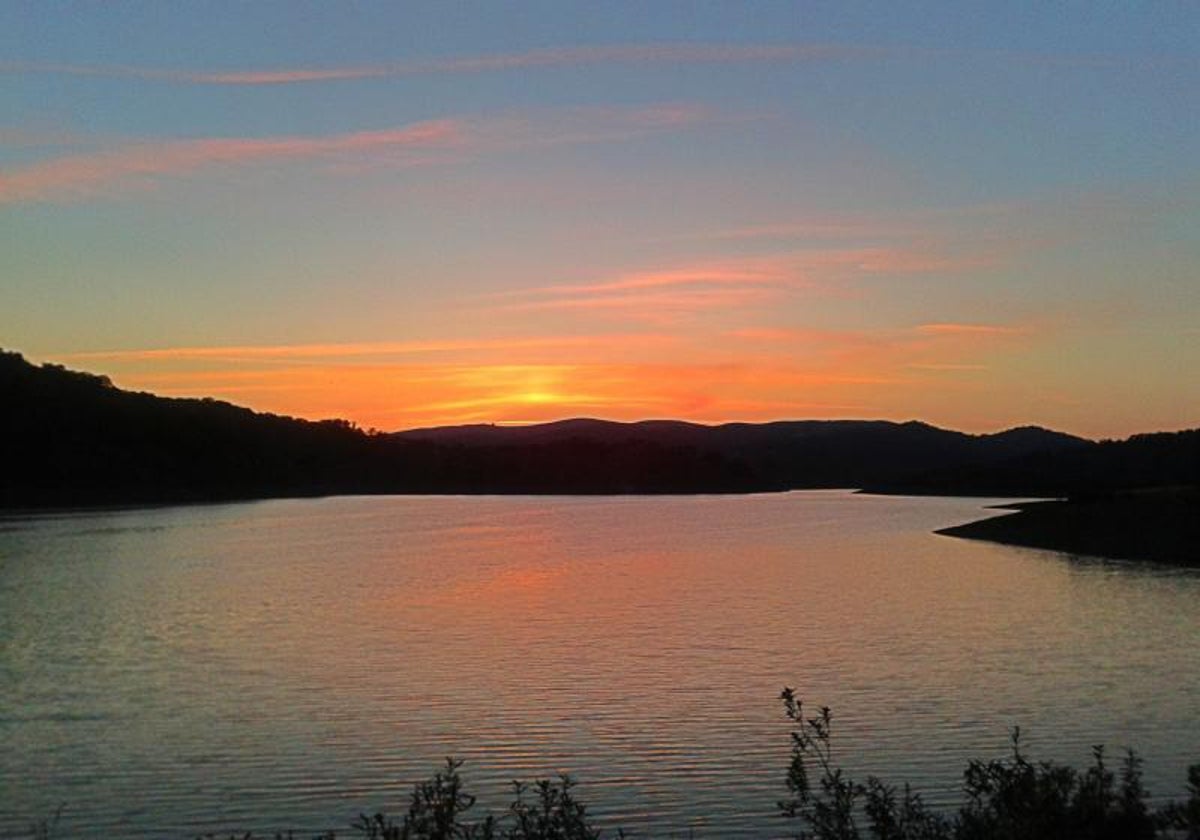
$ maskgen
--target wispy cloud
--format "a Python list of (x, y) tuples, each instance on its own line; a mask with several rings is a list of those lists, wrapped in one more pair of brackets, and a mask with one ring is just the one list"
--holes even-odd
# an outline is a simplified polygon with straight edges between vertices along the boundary
[(10, 62), (0, 64), (0, 72), (11, 74), (48, 74), (209, 85), (263, 86), (455, 74), (467, 74), (528, 69), (638, 64), (729, 64), (835, 60), (881, 53), (880, 47), (826, 44), (633, 44), (629, 45), (581, 46), (536, 49), (522, 52), (403, 61), (342, 67), (303, 67), (217, 71), (184, 70), (113, 65), (82, 65), (63, 63)]
[(1189, 62), (1189, 57), (1166, 57), (1150, 58), (1125, 55), (1051, 53), (835, 43), (721, 44), (710, 43), (650, 43), (538, 48), (520, 52), (405, 60), (357, 65), (207, 70), (133, 66), (11, 61), (0, 63), (0, 74), (43, 74), (199, 85), (272, 86), (428, 76), (613, 65), (662, 64), (759, 64), (884, 59), (930, 60), (964, 58), (988, 59), (1005, 63), (1087, 68), (1120, 68), (1136, 66), (1170, 66)]
[(610, 348), (621, 346), (658, 347), (675, 341), (670, 335), (644, 332), (611, 334), (479, 339), (372, 342), (319, 343), (276, 345), (193, 346), (77, 352), (55, 355), (56, 359), (69, 362), (104, 361), (130, 362), (213, 361), (236, 362), (273, 362), (294, 363), (309, 360), (339, 360), (347, 364), (357, 360), (376, 363), (390, 358), (480, 352), (558, 350), (580, 349), (602, 344)]
[(249, 166), (323, 159), (343, 165), (338, 171), (353, 170), (367, 162), (390, 167), (421, 165), (446, 160), (448, 155), (475, 155), (489, 152), (573, 143), (617, 142), (653, 132), (684, 128), (712, 117), (703, 107), (674, 103), (631, 108), (580, 108), (490, 117), (432, 120), (397, 127), (326, 135), (296, 135), (265, 137), (226, 137), (140, 141), (91, 152), (56, 157), (0, 171), (0, 204), (34, 201), (51, 201), (86, 197), (120, 185), (152, 183), (161, 177), (185, 175), (209, 168)]
[(746, 327), (726, 331), (723, 336), (763, 347), (783, 347), (789, 352), (799, 345), (819, 346), (828, 352), (844, 351), (849, 348), (893, 346), (905, 336), (903, 332), (894, 330), (876, 331), (861, 329), (837, 329), (806, 327)]
[(901, 371), (977, 373), (988, 370), (988, 366), (978, 362), (979, 353), (991, 353), (1001, 348), (1021, 347), (1049, 332), (1048, 327), (1028, 323), (1006, 324), (973, 324), (939, 323), (900, 328), (868, 329), (849, 329), (769, 327), (746, 327), (724, 332), (726, 337), (740, 342), (752, 352), (772, 354), (772, 358), (794, 358), (823, 359), (833, 367), (845, 370), (897, 372)]
[(936, 273), (990, 267), (1006, 260), (1010, 250), (992, 234), (980, 234), (953, 224), (961, 221), (961, 213), (911, 213), (905, 221), (886, 218), (832, 216), (806, 218), (733, 227), (693, 237), (714, 242), (770, 242), (775, 247), (797, 247), (797, 261), (812, 270), (826, 271), (840, 268), (863, 274), (891, 274)]
[[(651, 417), (677, 417), (710, 422), (740, 418), (775, 418), (799, 413), (824, 415), (861, 409), (862, 403), (850, 397), (881, 381), (879, 377), (857, 376), (742, 361), (719, 363), (673, 363), (494, 365), (443, 370), (439, 376), (449, 398), (413, 402), (404, 410), (414, 417), (454, 417), (450, 422), (486, 421), (521, 422), (591, 414), (632, 419)], [(822, 388), (835, 397), (826, 401), (812, 395)]]
[(502, 296), (534, 296), (569, 297), (657, 289), (680, 286), (714, 286), (767, 284), (780, 281), (785, 276), (780, 265), (761, 262), (755, 263), (735, 264), (721, 263), (660, 270), (653, 270), (627, 273), (613, 279), (593, 283), (550, 285), (506, 292)]
[(1029, 200), (993, 201), (875, 211), (867, 214), (817, 213), (811, 211), (788, 217), (748, 219), (742, 223), (672, 238), (676, 241), (700, 242), (804, 249), (806, 262), (814, 271), (830, 272), (840, 268), (866, 275), (919, 272), (940, 273), (989, 269), (1025, 260), (1034, 253), (1075, 244), (1098, 235), (1120, 235), (1170, 213), (1194, 211), (1196, 202), (1177, 190), (1166, 192), (1144, 185), (1142, 189), (1122, 192), (1063, 190)]
[(938, 273), (985, 267), (995, 262), (995, 256), (987, 253), (962, 253), (943, 247), (923, 246), (881, 247), (841, 249), (807, 252), (803, 261), (810, 269), (842, 268), (856, 273), (869, 275)]
[(779, 240), (846, 241), (890, 240), (903, 237), (910, 238), (923, 234), (925, 229), (911, 223), (902, 223), (862, 217), (831, 216), (815, 217), (747, 225), (727, 228), (692, 238), (733, 241), (771, 239)]
[(786, 288), (802, 285), (803, 281), (786, 262), (770, 257), (730, 261), (716, 261), (666, 268), (630, 272), (589, 283), (567, 283), (517, 289), (489, 296), (490, 300), (503, 301), (493, 308), (509, 312), (562, 311), (600, 312), (640, 321), (669, 322), (703, 310), (740, 308), (770, 300)]
[(684, 129), (700, 124), (744, 120), (748, 117), (731, 114), (719, 114), (711, 108), (697, 103), (667, 102), (634, 107), (589, 106), (517, 113), (465, 120), (476, 147), (490, 149), (528, 149), (570, 144), (584, 144), (622, 141), (653, 133)]
[[(937, 395), (972, 392), (984, 386), (997, 351), (1024, 347), (1041, 333), (1026, 324), (973, 324), (941, 322), (900, 328), (848, 329), (748, 325), (716, 331), (683, 330), (375, 342), (173, 347), (92, 352), (55, 356), (56, 361), (100, 367), (120, 384), (178, 396), (218, 396), (265, 410), (310, 417), (346, 416), (368, 426), (390, 429), (456, 422), (525, 422), (586, 414), (628, 419), (669, 416), (704, 421), (812, 416), (880, 415)], [(649, 288), (652, 295), (672, 295), (692, 289), (670, 286)], [(743, 291), (738, 286), (718, 286), (694, 291)]]
[(919, 370), (943, 372), (977, 372), (984, 371), (988, 369), (986, 365), (977, 364), (955, 363), (909, 363), (908, 367)]
[(999, 336), (1020, 334), (1028, 331), (1028, 327), (1005, 325), (970, 323), (931, 323), (920, 325), (916, 328), (918, 332), (931, 335), (960, 336)]
[(267, 161), (291, 161), (337, 154), (404, 151), (417, 152), (459, 147), (464, 141), (463, 125), (453, 120), (440, 120), (381, 130), (354, 132), (325, 136), (235, 137), (141, 142), (103, 151), (59, 157), (0, 172), (0, 204), (88, 195), (118, 182), (168, 175), (183, 175), (211, 166), (235, 166)]
[(640, 320), (669, 320), (705, 310), (740, 308), (776, 300), (803, 290), (818, 294), (857, 295), (853, 280), (881, 276), (944, 273), (991, 264), (991, 255), (949, 253), (935, 248), (895, 246), (824, 248), (731, 259), (717, 259), (678, 266), (630, 272), (588, 283), (567, 283), (527, 287), (490, 295), (493, 308), (509, 312), (550, 311), (583, 311), (604, 312)]
[(656, 323), (669, 323), (680, 317), (711, 309), (729, 310), (767, 301), (776, 295), (771, 290), (760, 288), (699, 288), (670, 292), (561, 298), (549, 300), (529, 301), (507, 305), (505, 309), (512, 312), (568, 311), (584, 311), (616, 313), (628, 319)]

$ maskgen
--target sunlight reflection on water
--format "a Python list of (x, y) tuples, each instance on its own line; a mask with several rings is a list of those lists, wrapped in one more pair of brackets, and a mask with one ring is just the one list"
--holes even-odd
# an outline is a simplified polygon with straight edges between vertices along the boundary
[(5, 518), (0, 538), (0, 830), (12, 834), (66, 802), (62, 825), (69, 836), (187, 836), (224, 829), (343, 829), (360, 810), (402, 810), (408, 787), (450, 755), (465, 759), (467, 781), (486, 807), (506, 804), (509, 780), (569, 770), (600, 823), (655, 835), (781, 835), (787, 828), (774, 813), (789, 751), (778, 691), (789, 683), (809, 702), (833, 706), (840, 750), (853, 769), (911, 782), (934, 803), (953, 803), (966, 759), (1004, 754), (1009, 726), (1020, 723), (1036, 756), (1083, 763), (1093, 742), (1142, 752), (1152, 793), (1181, 793), (1186, 763), (1200, 759), (1200, 574), (1157, 567), (1092, 561), (938, 537), (932, 529), (980, 517), (981, 500), (888, 498), (814, 492), (759, 496), (627, 498), (340, 498)]

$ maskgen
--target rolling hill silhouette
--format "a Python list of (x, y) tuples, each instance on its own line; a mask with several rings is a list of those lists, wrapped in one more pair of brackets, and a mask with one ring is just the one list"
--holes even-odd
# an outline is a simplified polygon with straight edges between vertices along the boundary
[[(512, 470), (522, 470), (518, 462), (533, 455), (556, 452), (566, 457), (585, 448), (625, 462), (624, 453), (665, 448), (736, 467), (737, 474), (749, 481), (753, 489), (846, 488), (896, 480), (933, 469), (967, 468), (1010, 458), (1093, 445), (1083, 439), (1038, 428), (1025, 428), (989, 435), (972, 435), (937, 428), (920, 422), (842, 420), (830, 421), (780, 421), (760, 424), (732, 423), (715, 426), (660, 420), (625, 423), (588, 419), (577, 419), (520, 427), (477, 425), (413, 430), (392, 435), (397, 440), (438, 444), (464, 454), (471, 453)], [(616, 482), (620, 477), (615, 470), (610, 478)], [(590, 466), (601, 470), (602, 461)]]
[(361, 493), (637, 493), (743, 492), (838, 487), (910, 492), (1041, 496), (1135, 481), (1139, 485), (1196, 482), (1196, 445), (1200, 432), (1139, 436), (1122, 443), (1098, 443), (1032, 426), (986, 435), (964, 434), (913, 421), (790, 421), (710, 426), (674, 421), (626, 423), (581, 419), (518, 427), (479, 425), (423, 429), (387, 434), (365, 432), (342, 420), (314, 422), (256, 412), (215, 400), (165, 398), (117, 389), (106, 378), (50, 365), (35, 366), (16, 353), (0, 351), (0, 399), (5, 407), (0, 424), (0, 506), (13, 507), (146, 503)]
[(1017, 453), (991, 462), (943, 467), (909, 475), (903, 479), (864, 485), (868, 491), (906, 494), (1068, 497), (1096, 497), (1140, 489), (1200, 486), (1200, 429), (1185, 431), (1135, 435), (1123, 441), (1104, 441), (1087, 446), (1066, 446), (1034, 452)]

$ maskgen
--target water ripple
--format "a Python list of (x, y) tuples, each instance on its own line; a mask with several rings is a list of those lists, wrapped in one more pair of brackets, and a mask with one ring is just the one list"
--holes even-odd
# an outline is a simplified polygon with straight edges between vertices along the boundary
[(1035, 756), (1083, 764), (1093, 743), (1137, 747), (1147, 760), (1147, 783), (1158, 797), (1180, 793), (1186, 764), (1200, 758), (1200, 614), (1200, 575), (1176, 570), (1074, 561), (1053, 554), (935, 538), (930, 530), (974, 518), (984, 501), (868, 498), (839, 493), (799, 493), (776, 496), (636, 499), (426, 498), (333, 499), (8, 518), (0, 530), (0, 835), (14, 836), (64, 803), (63, 832), (72, 837), (187, 837), (225, 830), (344, 830), (359, 811), (403, 810), (411, 785), (456, 756), (481, 808), (504, 809), (515, 781), (569, 772), (600, 823), (646, 837), (762, 837), (788, 834), (773, 805), (781, 796), (790, 740), (776, 696), (789, 683), (810, 703), (832, 705), (838, 750), (851, 770), (913, 783), (937, 807), (955, 805), (966, 760), (1006, 756), (1010, 726), (1020, 723)]

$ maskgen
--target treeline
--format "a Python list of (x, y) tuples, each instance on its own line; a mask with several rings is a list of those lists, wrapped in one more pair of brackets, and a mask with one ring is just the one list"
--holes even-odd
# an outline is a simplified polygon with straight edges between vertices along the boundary
[(1002, 497), (1042, 496), (1082, 498), (1093, 498), (1151, 488), (1200, 486), (1200, 428), (1185, 431), (1135, 435), (1123, 441), (1107, 440), (1088, 446), (1059, 448), (996, 461), (929, 470), (868, 488), (885, 492), (942, 495), (980, 495)]
[(523, 427), (466, 426), (386, 434), (361, 430), (343, 420), (313, 422), (257, 412), (211, 399), (176, 399), (119, 390), (106, 378), (50, 365), (35, 366), (16, 353), (0, 351), (0, 507), (21, 507), (174, 502), (291, 496), (379, 493), (685, 493), (864, 487), (879, 491), (974, 495), (1067, 495), (1121, 487), (1200, 482), (1200, 431), (1143, 436), (1101, 444), (1031, 426), (990, 435), (969, 435), (916, 422), (856, 421), (797, 421), (709, 426), (672, 421), (632, 423), (574, 420)]
[(0, 482), (0, 503), (9, 506), (154, 502), (256, 497), (280, 494), (313, 494), (346, 491), (383, 478), (369, 438), (346, 422), (334, 421), (314, 423), (254, 412), (214, 400), (170, 399), (116, 389), (108, 379), (49, 365), (34, 367), (17, 354), (0, 352), (0, 439), (5, 467)]
[(709, 426), (677, 421), (651, 421), (623, 423), (586, 419), (576, 419), (523, 427), (471, 426), (416, 430), (397, 434), (398, 439), (437, 442), (477, 457), (505, 452), (517, 457), (546, 451), (570, 441), (610, 451), (652, 446), (677, 448), (698, 456), (737, 466), (743, 479), (757, 489), (854, 488), (940, 469), (992, 463), (1016, 456), (1094, 445), (1087, 440), (1035, 427), (1025, 427), (989, 435), (973, 435), (942, 429), (917, 421), (903, 422), (846, 420), (824, 421), (779, 421), (759, 424), (737, 423)]
[(480, 448), (364, 431), (343, 420), (314, 422), (252, 411), (216, 400), (166, 398), (118, 389), (106, 378), (51, 365), (33, 366), (18, 354), (0, 351), (0, 450), (5, 468), (0, 473), (0, 507), (171, 502), (366, 493), (582, 493), (740, 491), (765, 488), (745, 466), (717, 454), (669, 441), (616, 441), (571, 437), (531, 447), (491, 446)]

